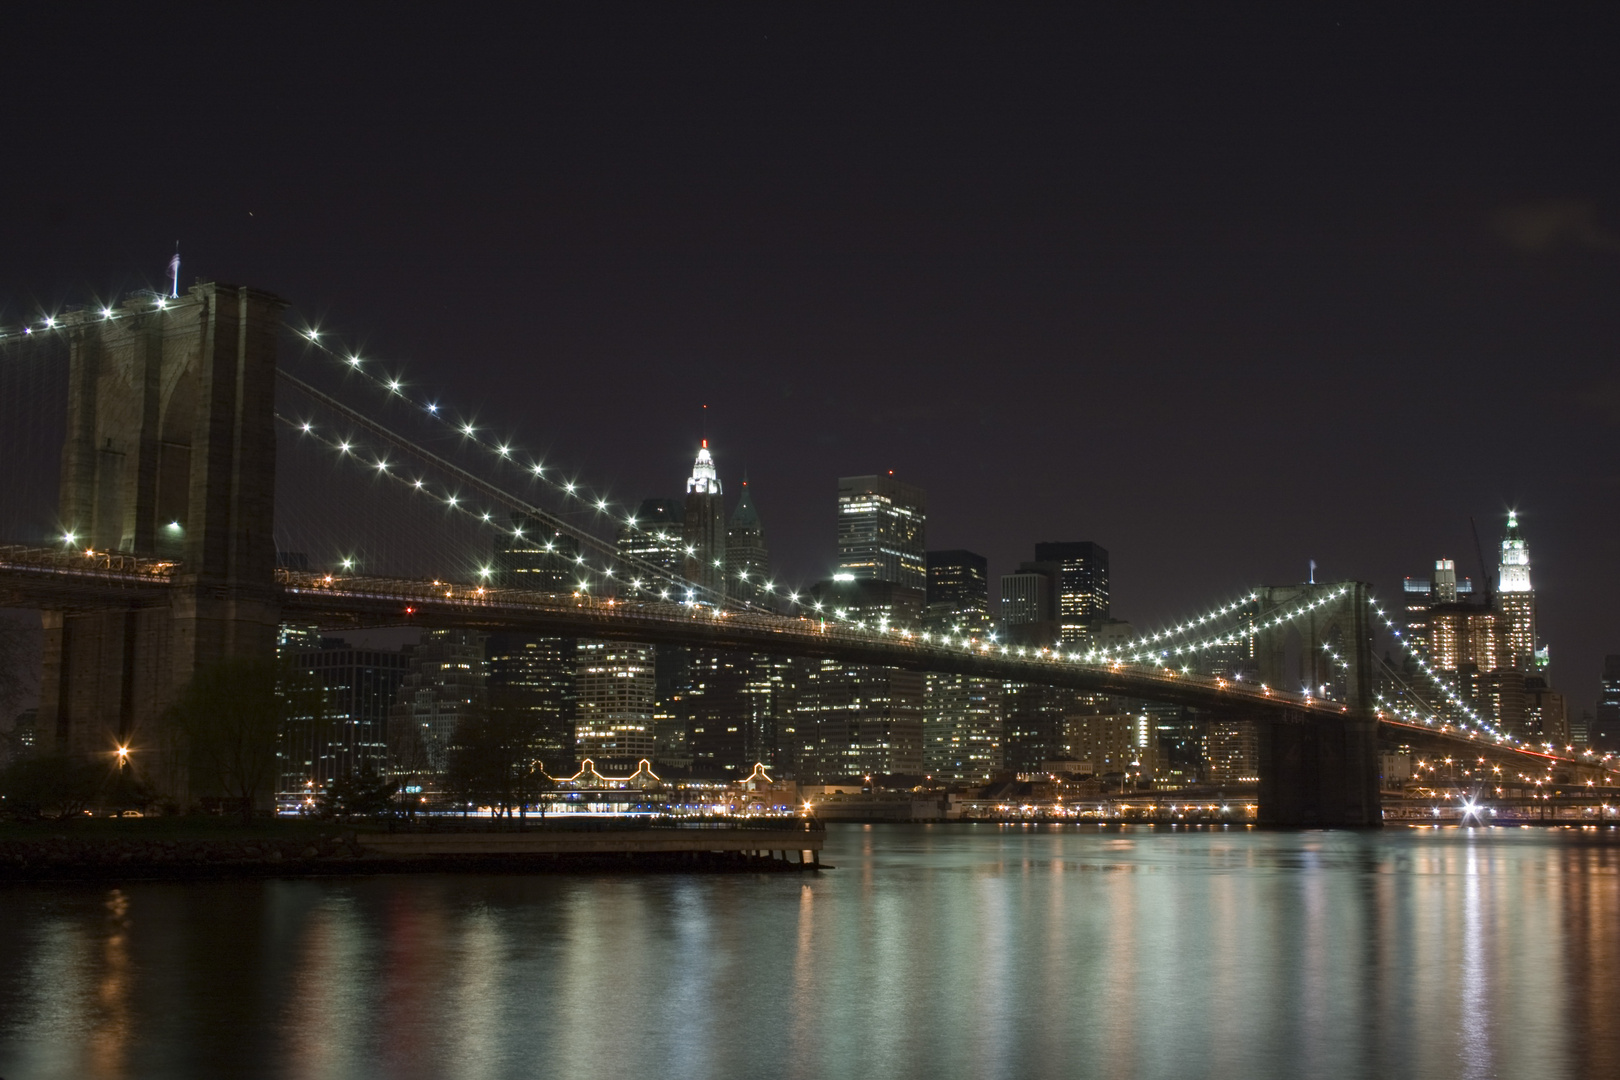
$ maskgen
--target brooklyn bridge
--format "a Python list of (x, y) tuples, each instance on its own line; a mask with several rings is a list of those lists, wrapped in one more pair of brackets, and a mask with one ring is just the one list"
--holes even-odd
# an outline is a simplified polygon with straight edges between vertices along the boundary
[[(45, 646), (39, 730), (60, 749), (85, 756), (143, 743), (163, 754), (165, 712), (199, 668), (225, 657), (272, 657), (279, 626), (464, 628), (742, 650), (1033, 683), (1186, 706), (1256, 722), (1260, 737), (1260, 820), (1283, 825), (1377, 825), (1380, 816), (1379, 736), (1611, 786), (1617, 778), (1600, 762), (1523, 745), (1455, 691), (1397, 626), (1366, 583), (1350, 581), (1265, 586), (1127, 639), (1089, 646), (1018, 645), (988, 633), (926, 631), (909, 622), (854, 614), (766, 580), (739, 598), (630, 552), (612, 533), (636, 527), (633, 512), (464, 421), (427, 395), (289, 317), (283, 300), (251, 288), (203, 283), (181, 296), (137, 295), (114, 307), (70, 311), (0, 337), (7, 358), (34, 356), (42, 373), (39, 393), (10, 395), (8, 424), (36, 424), (60, 444), (45, 448), (60, 463), (55, 505), (36, 515), (42, 526), (0, 550), (0, 605), (44, 612)], [(538, 527), (569, 544), (567, 587), (516, 588), (491, 573), (490, 539)], [(1258, 677), (1201, 675), (1200, 655), (1238, 643), (1250, 651)], [(323, 565), (278, 556), (277, 537), (291, 519), (307, 549), (341, 553)], [(314, 481), (278, 470), (278, 445), (315, 457), (331, 475)], [(291, 348), (325, 363), (326, 386), (284, 362)], [(1397, 666), (1378, 657), (1380, 635), (1407, 661)]]

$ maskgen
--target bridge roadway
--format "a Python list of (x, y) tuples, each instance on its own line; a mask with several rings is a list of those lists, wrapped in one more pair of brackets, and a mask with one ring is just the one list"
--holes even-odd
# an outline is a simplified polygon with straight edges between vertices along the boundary
[[(396, 578), (327, 575), (279, 569), (276, 576), (284, 616), (327, 626), (406, 626), (514, 631), (556, 636), (673, 643), (691, 646), (784, 654), (1041, 684), (1184, 705), (1242, 716), (1296, 722), (1349, 713), (1345, 704), (1224, 678), (1185, 674), (1166, 668), (1078, 661), (1052, 650), (1022, 655), (1008, 646), (980, 641), (941, 647), (905, 630), (876, 631), (830, 621), (647, 600), (595, 597)], [(181, 577), (178, 563), (113, 552), (65, 552), (60, 549), (0, 545), (0, 606), (81, 609), (164, 604)], [(1403, 722), (1380, 712), (1377, 718), (1390, 735), (1439, 741), (1487, 755), (1505, 755), (1539, 770), (1554, 766), (1608, 772), (1592, 762), (1502, 745), (1461, 730)]]

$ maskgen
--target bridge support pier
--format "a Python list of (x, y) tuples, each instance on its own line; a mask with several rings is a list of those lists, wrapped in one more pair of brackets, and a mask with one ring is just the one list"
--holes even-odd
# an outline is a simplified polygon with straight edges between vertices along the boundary
[(88, 311), (63, 317), (69, 344), (69, 412), (62, 461), (60, 518), (67, 547), (124, 552), (178, 562), (167, 605), (106, 610), (47, 610), (40, 725), (62, 751), (112, 763), (116, 747), (128, 747), (128, 764), (161, 795), (183, 804), (210, 792), (193, 783), (180, 733), (166, 729), (165, 714), (200, 667), (228, 657), (273, 661), (280, 614), (272, 524), (275, 470), (274, 404), (277, 336), (284, 302), (264, 292), (221, 284), (201, 284), (167, 301), (136, 297), (112, 320)]
[(1303, 827), (1377, 827), (1382, 825), (1376, 719), (1346, 717), (1342, 719), (1311, 719), (1301, 722), (1265, 720), (1259, 723), (1259, 776), (1258, 821), (1264, 825)]

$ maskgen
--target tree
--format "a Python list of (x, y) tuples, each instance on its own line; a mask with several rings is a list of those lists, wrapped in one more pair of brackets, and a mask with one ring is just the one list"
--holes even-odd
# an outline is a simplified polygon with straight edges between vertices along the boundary
[(316, 801), (317, 815), (324, 818), (373, 817), (384, 815), (394, 809), (392, 799), (401, 787), (399, 781), (385, 781), (378, 777), (374, 768), (354, 771), (336, 780), (318, 796)]
[(323, 715), (325, 694), (313, 673), (271, 660), (230, 657), (199, 668), (171, 712), (175, 728), (183, 735), (193, 792), (223, 799), (237, 807), (246, 824), (263, 798), (272, 794), (278, 768), (277, 735), (288, 719)]
[(545, 785), (545, 777), (536, 759), (534, 745), (541, 731), (543, 718), (518, 695), (496, 690), (486, 702), (477, 702), (459, 719), (451, 742), (447, 786), (451, 795), (463, 803), (488, 804), (498, 813), (510, 814), (513, 809), (522, 811)]
[(98, 800), (108, 779), (106, 766), (65, 754), (47, 754), (20, 761), (0, 772), (0, 804), (7, 814), (26, 820), (48, 817), (62, 820), (78, 816)]

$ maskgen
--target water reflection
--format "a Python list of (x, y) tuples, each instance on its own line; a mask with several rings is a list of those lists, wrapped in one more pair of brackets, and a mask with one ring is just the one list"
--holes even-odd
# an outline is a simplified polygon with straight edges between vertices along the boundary
[(822, 876), (440, 877), (124, 886), (118, 889), (13, 886), (0, 891), (0, 1076), (113, 1078), (157, 1076), (484, 1078), (633, 1071), (680, 1077), (773, 1074), (961, 1077), (1122, 1076), (1572, 1077), (1619, 1074), (1620, 838), (1610, 832), (1392, 829), (1382, 834), (888, 826), (835, 828), (826, 860), (842, 868)]

